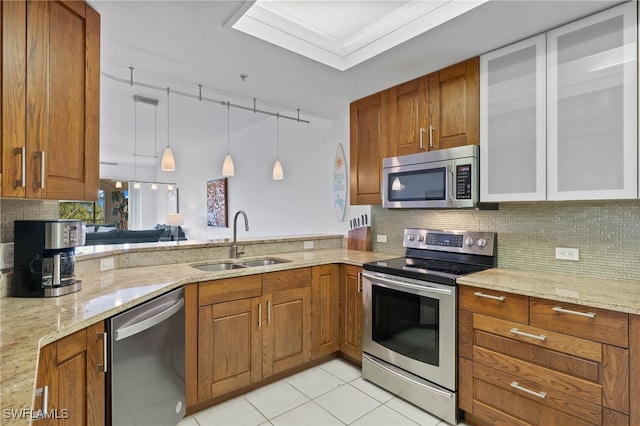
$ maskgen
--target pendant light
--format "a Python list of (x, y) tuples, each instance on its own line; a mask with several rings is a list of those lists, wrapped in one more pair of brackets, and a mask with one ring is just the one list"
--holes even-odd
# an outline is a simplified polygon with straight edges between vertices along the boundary
[(175, 160), (169, 144), (170, 137), (169, 136), (169, 132), (170, 128), (169, 127), (170, 111), (169, 105), (170, 107), (169, 101), (170, 89), (171, 88), (167, 87), (167, 146), (163, 154), (161, 164), (161, 171), (175, 171)]
[(277, 119), (277, 123), (276, 127), (277, 131), (276, 146), (276, 160), (274, 165), (273, 170), (272, 176), (273, 180), (283, 180), (283, 171), (281, 163), (280, 164), (278, 153), (279, 155), (279, 113), (276, 115)]
[(120, 181), (116, 181), (115, 186), (115, 188), (120, 189), (123, 187), (122, 182)]
[(222, 172), (223, 176), (234, 176), (235, 173), (233, 161), (229, 153), (230, 135), (230, 124), (229, 126), (230, 118), (230, 103), (228, 100), (227, 105), (228, 114), (227, 127), (227, 140), (228, 144), (227, 149), (227, 154), (224, 161), (223, 166)]

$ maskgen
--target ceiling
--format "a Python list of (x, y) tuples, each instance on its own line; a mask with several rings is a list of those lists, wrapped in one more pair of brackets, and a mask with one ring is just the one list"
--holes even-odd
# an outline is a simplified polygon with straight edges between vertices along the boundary
[(328, 1), (247, 0), (236, 14), (225, 23), (225, 27), (234, 28), (342, 71), (350, 68), (446, 22), (482, 4), (488, 0), (430, 0), (356, 1), (352, 0)]
[[(317, 117), (332, 120), (348, 117), (348, 105), (351, 101), (465, 59), (491, 50), (620, 3), (616, 1), (578, 0), (550, 1), (491, 0), (447, 22), (343, 71), (264, 41), (224, 25), (245, 4), (241, 1), (113, 1), (88, 0), (101, 14), (101, 50), (103, 69), (123, 78), (129, 78), (129, 67), (154, 75), (166, 85), (172, 80), (182, 82), (197, 94), (197, 85), (201, 84), (209, 91), (224, 94), (235, 94), (250, 106), (254, 97), (261, 104), (280, 111), (300, 109), (301, 117)], [(313, 0), (319, 11), (325, 6), (338, 10), (342, 7), (354, 7), (354, 1)], [(377, 10), (393, 7), (393, 1), (382, 1)], [(379, 14), (371, 19), (381, 23)], [(359, 0), (364, 4), (377, 1)]]

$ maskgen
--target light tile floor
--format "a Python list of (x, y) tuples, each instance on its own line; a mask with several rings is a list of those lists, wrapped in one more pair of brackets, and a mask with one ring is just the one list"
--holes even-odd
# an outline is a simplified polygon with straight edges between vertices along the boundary
[(178, 426), (331, 426), (335, 425), (372, 426), (448, 426), (448, 424), (369, 382), (363, 379), (359, 368), (341, 359), (335, 359), (218, 405), (182, 420)]

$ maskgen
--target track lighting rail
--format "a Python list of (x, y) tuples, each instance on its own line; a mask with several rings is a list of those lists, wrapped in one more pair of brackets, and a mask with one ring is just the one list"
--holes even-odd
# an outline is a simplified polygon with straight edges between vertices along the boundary
[[(181, 91), (171, 90), (171, 94), (176, 94), (201, 101), (205, 101), (221, 105), (235, 108), (256, 113), (258, 113), (290, 120), (301, 123), (310, 124), (309, 120), (300, 119), (300, 109), (297, 109), (297, 117), (293, 117), (256, 108), (256, 98), (253, 98), (253, 107), (249, 107), (224, 101), (202, 96), (202, 85), (198, 84), (199, 89), (198, 94), (193, 94)], [(130, 77), (129, 79), (118, 77), (103, 71), (100, 74), (115, 81), (130, 85), (131, 86), (137, 86), (165, 92), (168, 88), (134, 80), (133, 75), (133, 68), (130, 67)]]

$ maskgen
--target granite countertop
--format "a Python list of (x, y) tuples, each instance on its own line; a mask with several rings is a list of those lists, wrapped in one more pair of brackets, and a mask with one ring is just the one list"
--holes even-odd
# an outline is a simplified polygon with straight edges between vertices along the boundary
[(570, 274), (543, 272), (533, 272), (500, 268), (493, 268), (457, 279), (457, 283), (476, 287), (519, 294), (592, 307), (640, 315), (640, 283), (635, 281), (628, 281), (586, 277)]
[(0, 401), (2, 405), (1, 424), (28, 424), (31, 419), (9, 419), (8, 410), (31, 409), (33, 405), (36, 373), (40, 348), (50, 343), (187, 283), (334, 263), (361, 265), (366, 262), (390, 258), (390, 254), (337, 249), (324, 249), (299, 252), (275, 253), (270, 256), (292, 261), (274, 265), (215, 272), (203, 272), (193, 268), (186, 263), (112, 270), (88, 277), (82, 277), (82, 290), (62, 297), (42, 299), (0, 298)]

